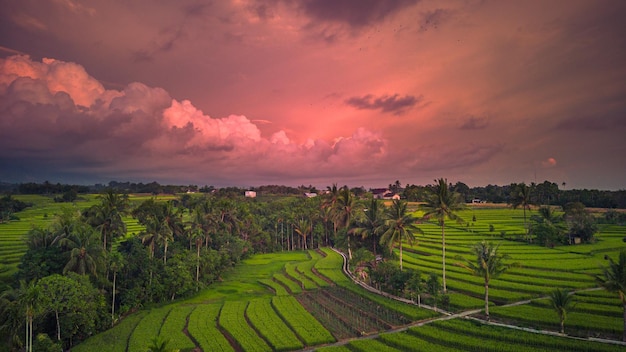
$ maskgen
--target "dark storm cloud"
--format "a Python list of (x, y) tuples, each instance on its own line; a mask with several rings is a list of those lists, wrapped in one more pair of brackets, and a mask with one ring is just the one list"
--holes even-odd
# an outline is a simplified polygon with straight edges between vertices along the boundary
[(306, 0), (301, 3), (300, 7), (303, 11), (312, 21), (319, 22), (332, 22), (341, 24), (345, 24), (353, 28), (359, 28), (377, 23), (389, 16), (417, 3), (419, 0), (389, 0), (385, 1), (373, 0)]
[(401, 97), (397, 94), (391, 96), (385, 95), (378, 97), (369, 94), (361, 97), (352, 97), (345, 100), (345, 103), (358, 109), (371, 110), (380, 110), (386, 113), (392, 113), (397, 115), (401, 114), (410, 108), (423, 101), (423, 96), (421, 95), (417, 97), (408, 95)]
[(459, 127), (459, 129), (464, 130), (474, 130), (483, 129), (487, 127), (489, 123), (489, 119), (486, 117), (479, 117), (471, 115), (469, 115), (463, 119), (462, 123)]
[(425, 145), (416, 150), (411, 150), (409, 155), (407, 155), (407, 160), (415, 160), (413, 161), (408, 161), (408, 167), (414, 171), (452, 170), (465, 167), (472, 167), (484, 164), (502, 152), (505, 146), (501, 143), (487, 144), (481, 144), (471, 143), (462, 145)]

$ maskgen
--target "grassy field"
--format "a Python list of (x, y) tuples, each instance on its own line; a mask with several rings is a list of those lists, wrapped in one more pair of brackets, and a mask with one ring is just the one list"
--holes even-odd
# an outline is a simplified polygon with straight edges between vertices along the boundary
[(56, 215), (68, 209), (82, 210), (96, 204), (95, 195), (82, 195), (75, 203), (54, 203), (54, 196), (30, 195), (15, 195), (15, 199), (32, 204), (32, 206), (22, 211), (15, 214), (20, 219), (0, 224), (0, 282), (6, 282), (10, 281), (12, 276), (17, 270), (17, 266), (21, 258), (26, 251), (27, 247), (24, 241), (26, 233), (34, 227), (47, 227)]
[[(57, 215), (68, 209), (80, 211), (99, 203), (96, 194), (80, 195), (76, 201), (71, 203), (58, 203), (54, 202), (55, 195), (14, 195), (15, 199), (32, 204), (29, 208), (15, 214), (20, 219), (0, 224), (0, 283), (4, 282), (8, 283), (17, 270), (17, 266), (27, 247), (24, 241), (26, 233), (34, 227), (48, 227)], [(134, 236), (144, 229), (135, 218), (128, 216), (124, 218), (127, 228), (128, 236)], [(129, 199), (131, 206), (137, 205), (141, 202), (152, 197), (151, 195), (130, 195)], [(157, 200), (167, 200), (177, 198), (174, 196), (158, 196)]]
[[(187, 300), (138, 312), (127, 317), (112, 329), (93, 337), (73, 348), (74, 351), (144, 351), (154, 336), (160, 335), (170, 340), (170, 346), (185, 351), (284, 351), (314, 348), (325, 351), (409, 351), (418, 350), (441, 351), (469, 350), (540, 351), (546, 350), (611, 351), (623, 350), (624, 346), (540, 334), (484, 324), (462, 318), (419, 325), (414, 322), (429, 322), (442, 316), (432, 311), (396, 301), (366, 291), (346, 277), (341, 270), (344, 259), (330, 248), (314, 250), (255, 255), (225, 274), (220, 281)], [(465, 224), (446, 224), (446, 272), (450, 301), (449, 312), (484, 308), (482, 279), (473, 276), (456, 264), (471, 256), (470, 247), (481, 240), (493, 242), (518, 265), (490, 283), (491, 313), (492, 321), (534, 329), (556, 332), (559, 327), (557, 315), (549, 306), (545, 296), (556, 287), (575, 292), (575, 305), (568, 315), (565, 325), (566, 333), (573, 336), (618, 339), (623, 325), (621, 306), (618, 295), (596, 289), (595, 275), (606, 265), (605, 255), (615, 258), (625, 246), (626, 226), (601, 225), (596, 243), (548, 248), (523, 242), (524, 229), (522, 211), (503, 208), (476, 208), (460, 212)], [(62, 206), (82, 209), (96, 203), (95, 196), (70, 204), (55, 203), (49, 197), (29, 196), (21, 199), (36, 205), (17, 214), (21, 220), (0, 225), (0, 256), (6, 277), (12, 273), (25, 249), (22, 236), (33, 226), (46, 226)], [(412, 246), (404, 245), (404, 267), (420, 270), (425, 278), (430, 272), (441, 276), (441, 228), (434, 223), (419, 224), (424, 231)], [(129, 237), (141, 231), (141, 226), (130, 217), (127, 221)], [(507, 306), (523, 300), (530, 300), (527, 304)], [(384, 333), (388, 329), (398, 328), (404, 331)], [(130, 201), (140, 202), (140, 197)]]

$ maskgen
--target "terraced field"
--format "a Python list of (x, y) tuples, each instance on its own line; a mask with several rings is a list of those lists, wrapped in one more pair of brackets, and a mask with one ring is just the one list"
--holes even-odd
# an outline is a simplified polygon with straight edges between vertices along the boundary
[[(48, 227), (57, 214), (61, 213), (67, 209), (74, 209), (78, 211), (88, 208), (98, 203), (97, 195), (93, 194), (81, 195), (74, 203), (55, 203), (53, 195), (49, 196), (39, 195), (14, 195), (15, 199), (32, 204), (32, 206), (20, 212), (15, 214), (20, 219), (0, 224), (0, 282), (10, 280), (11, 276), (17, 271), (17, 266), (21, 258), (26, 251), (27, 247), (24, 241), (25, 235), (34, 227)], [(135, 236), (145, 228), (135, 219), (129, 216), (124, 218), (127, 228), (128, 236)], [(152, 196), (147, 195), (131, 195), (129, 198), (131, 204), (138, 204)], [(176, 196), (160, 196), (156, 199), (161, 200), (174, 199)]]
[[(286, 351), (316, 348), (321, 351), (453, 351), (457, 350), (520, 351), (568, 350), (577, 351), (622, 351), (625, 346), (548, 335), (480, 323), (468, 318), (438, 320), (444, 317), (432, 311), (377, 295), (355, 284), (342, 272), (343, 258), (330, 248), (315, 250), (255, 255), (224, 275), (221, 281), (187, 300), (130, 315), (112, 329), (93, 337), (72, 349), (76, 351), (144, 351), (154, 336), (160, 335), (170, 340), (170, 347), (186, 351)], [(546, 248), (521, 241), (524, 231), (521, 210), (499, 209), (474, 209), (461, 213), (470, 225), (451, 224), (446, 227), (447, 273), (451, 312), (481, 309), (484, 305), (482, 280), (472, 276), (455, 264), (470, 256), (470, 246), (484, 239), (500, 245), (501, 251), (510, 255), (510, 261), (521, 264), (490, 283), (491, 313), (492, 321), (541, 330), (558, 331), (558, 318), (546, 301), (546, 295), (556, 287), (575, 292), (575, 306), (569, 313), (565, 325), (566, 334), (583, 337), (592, 336), (618, 339), (622, 326), (621, 306), (617, 295), (596, 289), (594, 277), (606, 263), (605, 254), (614, 258), (625, 245), (626, 226), (602, 226), (596, 244)], [(425, 232), (412, 247), (405, 244), (404, 267), (419, 269), (424, 277), (431, 272), (441, 276), (441, 230), (434, 222), (419, 225)], [(136, 223), (128, 222), (129, 233), (142, 231)], [(528, 299), (527, 304), (507, 305)]]
[[(197, 350), (212, 351), (287, 351), (336, 342), (340, 339), (381, 332), (391, 327), (407, 324), (413, 321), (412, 316), (433, 317), (435, 313), (412, 306), (406, 307), (390, 299), (377, 296), (372, 300), (346, 277), (341, 270), (342, 256), (326, 248), (319, 251), (306, 251), (257, 255), (247, 260), (226, 276), (223, 281), (205, 290), (189, 300), (151, 310), (137, 319), (133, 314), (108, 332), (96, 336), (75, 347), (73, 351), (107, 350), (105, 346), (112, 336), (119, 336), (116, 341), (120, 347), (124, 338), (129, 342), (121, 350), (138, 351), (148, 345), (152, 337), (161, 335), (170, 340), (170, 346), (185, 351)], [(342, 319), (342, 329), (336, 329), (301, 302), (316, 296), (315, 302), (333, 303), (324, 307), (331, 316), (347, 315)], [(341, 278), (342, 287), (332, 283), (330, 277)], [(329, 275), (321, 277), (316, 268)], [(352, 311), (359, 313), (349, 315), (345, 313)]]
[(71, 209), (82, 210), (95, 204), (95, 196), (91, 195), (81, 195), (77, 201), (73, 203), (55, 203), (52, 196), (30, 195), (16, 195), (14, 198), (34, 205), (16, 214), (20, 219), (0, 224), (0, 281), (7, 281), (17, 270), (17, 266), (21, 258), (28, 248), (24, 242), (25, 234), (34, 227), (44, 227), (48, 226), (54, 217), (66, 209)]
[[(575, 294), (575, 301), (585, 301), (576, 304), (566, 320), (566, 331), (579, 336), (602, 336), (617, 339), (621, 334), (623, 325), (621, 304), (617, 295), (601, 291), (583, 291), (597, 287), (594, 275), (601, 274), (601, 267), (607, 265), (605, 254), (615, 258), (626, 246), (622, 240), (626, 235), (626, 227), (614, 225), (601, 225), (596, 243), (549, 248), (527, 243), (522, 240), (524, 233), (522, 211), (509, 209), (473, 209), (459, 213), (469, 223), (446, 226), (446, 268), (447, 284), (450, 296), (450, 311), (458, 311), (484, 307), (484, 283), (482, 278), (470, 276), (466, 270), (456, 264), (470, 258), (470, 246), (484, 239), (500, 246), (500, 251), (510, 256), (509, 263), (514, 262), (519, 264), (497, 279), (491, 279), (489, 292), (492, 318), (529, 327), (558, 331), (558, 319), (556, 313), (549, 307), (545, 298), (551, 290), (559, 288), (569, 291), (581, 291)], [(420, 224), (426, 234), (418, 236), (419, 244), (412, 246), (406, 245), (404, 255), (405, 267), (419, 269), (424, 276), (432, 272), (441, 276), (441, 228), (433, 223)], [(499, 306), (525, 300), (532, 300), (531, 304), (508, 307)], [(490, 225), (494, 226), (494, 231), (490, 231)], [(475, 215), (476, 221), (471, 221)], [(504, 235), (499, 230), (506, 231)]]

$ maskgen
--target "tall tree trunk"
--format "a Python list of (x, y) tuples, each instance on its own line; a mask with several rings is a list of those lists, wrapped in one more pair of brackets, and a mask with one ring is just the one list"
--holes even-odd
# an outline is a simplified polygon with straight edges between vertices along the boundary
[(200, 290), (199, 289), (199, 270), (200, 252), (200, 247), (197, 243), (197, 257), (196, 274), (196, 285), (197, 283), (196, 291)]
[(164, 264), (166, 264), (167, 258), (168, 241), (166, 239), (164, 246)]
[(400, 271), (403, 271), (403, 267), (402, 252), (402, 242), (400, 238), (400, 244), (399, 242), (400, 248)]
[(115, 300), (116, 282), (116, 272), (114, 272), (113, 275), (113, 281), (112, 300), (112, 306), (111, 310), (112, 318), (111, 326), (115, 325), (114, 324), (115, 318), (114, 320), (115, 304)]
[(564, 320), (565, 320), (563, 316), (561, 316), (560, 319), (560, 333), (563, 334), (564, 334)]
[(487, 320), (488, 321), (490, 320), (489, 309), (489, 282), (487, 278), (485, 281), (485, 312)]
[(346, 232), (347, 243), (347, 247), (349, 260), (352, 260), (352, 254), (350, 242), (350, 235)]
[(56, 313), (55, 314), (57, 326), (57, 340), (60, 341), (61, 341), (60, 334), (60, 323), (58, 310), (54, 312)]
[(32, 313), (31, 316), (29, 318), (29, 352), (32, 352), (33, 348), (33, 318)]
[(530, 242), (529, 230), (526, 221), (526, 206), (524, 203), (523, 208), (524, 218), (524, 222), (525, 236), (527, 241)]
[(445, 223), (442, 219), (441, 225), (442, 235), (442, 278), (443, 294), (447, 293), (446, 276), (446, 254), (445, 237), (445, 233), (444, 226), (445, 228)]
[(30, 351), (29, 348), (29, 316), (28, 307), (26, 313), (25, 333), (25, 347), (27, 352)]
[(626, 297), (625, 299), (623, 295), (622, 297), (623, 311), (623, 321), (624, 319), (623, 328), (623, 332), (622, 341), (625, 342), (626, 342)]

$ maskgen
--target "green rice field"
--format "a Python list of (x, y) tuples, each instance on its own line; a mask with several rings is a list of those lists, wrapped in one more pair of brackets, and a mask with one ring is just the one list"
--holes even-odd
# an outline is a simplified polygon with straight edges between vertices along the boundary
[[(621, 303), (618, 295), (599, 289), (594, 277), (608, 264), (605, 255), (614, 258), (625, 248), (626, 226), (600, 225), (596, 243), (548, 248), (522, 241), (524, 231), (522, 211), (505, 208), (471, 208), (458, 214), (468, 222), (462, 224), (446, 223), (446, 273), (450, 302), (445, 309), (452, 314), (467, 311), (480, 311), (484, 306), (484, 284), (482, 279), (471, 275), (457, 264), (471, 257), (470, 247), (483, 239), (500, 246), (500, 251), (509, 255), (508, 262), (518, 264), (490, 283), (491, 325), (480, 321), (481, 313), (473, 313), (466, 317), (450, 317), (425, 308), (391, 299), (363, 289), (342, 272), (343, 257), (330, 248), (253, 255), (222, 276), (221, 280), (188, 299), (128, 315), (112, 329), (92, 337), (74, 347), (72, 351), (145, 351), (153, 337), (160, 336), (169, 340), (169, 347), (187, 351), (283, 351), (304, 350), (335, 351), (538, 351), (557, 350), (580, 351), (624, 351), (625, 345), (592, 341), (589, 337), (614, 340), (620, 340), (623, 326)], [(47, 226), (61, 205), (46, 197), (30, 196), (19, 199), (36, 205), (18, 214), (20, 220), (0, 225), (0, 258), (4, 277), (11, 275), (25, 250), (23, 235), (33, 226)], [(404, 244), (404, 268), (419, 269), (424, 278), (431, 272), (441, 276), (441, 229), (435, 222), (418, 225), (424, 232), (413, 245)], [(545, 298), (555, 287), (573, 292), (575, 305), (569, 312), (565, 324), (566, 337), (559, 334), (559, 319)], [(95, 203), (95, 197), (62, 206), (83, 209)], [(143, 229), (130, 217), (127, 221), (129, 237)]]

